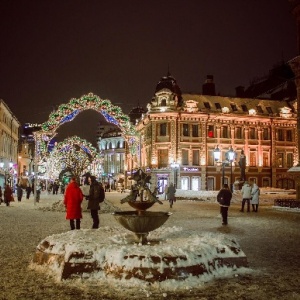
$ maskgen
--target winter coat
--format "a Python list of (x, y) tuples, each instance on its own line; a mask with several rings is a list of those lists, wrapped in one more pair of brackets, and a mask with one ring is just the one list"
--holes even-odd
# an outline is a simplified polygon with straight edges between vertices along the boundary
[(242, 188), (241, 192), (242, 194), (242, 198), (245, 199), (251, 199), (252, 195), (251, 197), (251, 191), (252, 187), (247, 183), (245, 183)]
[(76, 182), (73, 182), (69, 183), (66, 189), (64, 197), (64, 203), (66, 207), (66, 219), (80, 219), (82, 218), (82, 214), (81, 203), (83, 200), (83, 195), (80, 188), (79, 187)]
[(96, 181), (95, 181), (91, 183), (89, 193), (88, 200), (88, 204), (87, 208), (91, 210), (100, 210), (100, 202), (102, 202), (105, 198), (105, 193), (104, 189), (101, 184), (100, 187), (100, 196), (98, 199), (94, 197), (94, 189), (96, 185), (98, 185), (100, 184)]
[(12, 189), (8, 186), (10, 185), (6, 185), (4, 192), (4, 201), (5, 203), (9, 203), (11, 201), (12, 193), (13, 195)]
[(17, 189), (17, 198), (20, 199), (22, 198), (23, 194), (23, 190), (21, 186), (18, 186)]
[(170, 200), (174, 200), (175, 196), (176, 190), (175, 186), (172, 184), (171, 183), (167, 190), (167, 198), (170, 202)]
[(217, 200), (221, 206), (229, 207), (231, 202), (232, 194), (230, 190), (225, 188), (222, 188), (219, 192), (217, 196)]
[(258, 205), (259, 204), (259, 200), (260, 190), (257, 184), (254, 183), (252, 187), (251, 196), (252, 196), (251, 203), (252, 204)]

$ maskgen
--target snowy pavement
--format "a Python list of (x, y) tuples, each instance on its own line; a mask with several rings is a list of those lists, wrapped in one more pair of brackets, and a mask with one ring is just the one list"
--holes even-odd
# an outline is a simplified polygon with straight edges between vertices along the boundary
[[(150, 210), (157, 211), (170, 211), (174, 213), (165, 224), (165, 227), (180, 227), (187, 231), (203, 233), (222, 234), (236, 239), (245, 253), (253, 273), (241, 275), (228, 279), (218, 279), (195, 288), (187, 287), (185, 291), (168, 292), (150, 289), (146, 291), (140, 287), (121, 290), (105, 287), (100, 283), (90, 285), (80, 281), (66, 282), (59, 282), (43, 273), (30, 268), (31, 262), (37, 246), (45, 237), (69, 231), (69, 225), (65, 218), (64, 212), (48, 209), (57, 201), (62, 199), (62, 195), (52, 195), (42, 194), (40, 202), (34, 205), (33, 198), (14, 203), (9, 207), (0, 204), (0, 226), (1, 230), (0, 241), (0, 276), (1, 280), (0, 293), (0, 299), (58, 299), (62, 300), (71, 299), (171, 299), (287, 299), (300, 299), (299, 285), (300, 271), (298, 262), (300, 243), (300, 214), (296, 211), (282, 211), (273, 208), (273, 198), (264, 199), (258, 213), (239, 213), (240, 204), (238, 196), (229, 209), (229, 226), (222, 226), (219, 214), (219, 208), (214, 199), (199, 201), (178, 200), (171, 210), (167, 202), (163, 200), (163, 205), (155, 204)], [(124, 210), (133, 210), (128, 204), (121, 205), (119, 201), (125, 194), (107, 193), (107, 201)], [(101, 226), (115, 227), (120, 226), (110, 213), (101, 213), (100, 218)], [(92, 221), (88, 212), (83, 212), (82, 229), (90, 229)]]

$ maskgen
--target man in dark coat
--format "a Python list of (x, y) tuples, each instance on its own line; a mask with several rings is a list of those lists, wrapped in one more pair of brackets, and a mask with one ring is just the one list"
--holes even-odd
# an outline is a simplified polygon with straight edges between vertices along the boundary
[(228, 223), (228, 208), (229, 208), (232, 196), (232, 194), (229, 188), (228, 184), (224, 184), (223, 188), (220, 190), (217, 196), (217, 200), (220, 205), (220, 210), (222, 217), (222, 221), (223, 219), (222, 225), (227, 225)]
[(90, 209), (92, 220), (93, 218), (93, 224), (92, 228), (95, 229), (99, 228), (99, 217), (98, 212), (100, 209), (100, 203), (104, 201), (105, 197), (105, 192), (103, 187), (102, 184), (98, 183), (95, 177), (96, 176), (90, 176), (88, 179), (90, 186), (89, 196), (88, 201), (88, 207), (86, 208)]

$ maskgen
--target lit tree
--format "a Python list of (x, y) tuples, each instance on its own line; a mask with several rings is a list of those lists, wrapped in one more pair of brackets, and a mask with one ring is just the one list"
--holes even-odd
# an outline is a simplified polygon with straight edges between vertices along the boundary
[(52, 151), (49, 155), (48, 162), (49, 169), (48, 170), (48, 174), (50, 178), (57, 178), (60, 172), (67, 169), (70, 170), (75, 177), (80, 177), (84, 171), (88, 169), (92, 164), (94, 160), (98, 160), (98, 156), (96, 148), (94, 147), (88, 142), (76, 136), (74, 136), (64, 140), (63, 142), (57, 143)]

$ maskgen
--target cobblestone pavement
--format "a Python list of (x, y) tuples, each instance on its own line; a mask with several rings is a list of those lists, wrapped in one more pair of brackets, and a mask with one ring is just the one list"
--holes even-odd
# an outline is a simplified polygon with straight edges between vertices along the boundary
[[(249, 266), (254, 270), (253, 274), (209, 282), (202, 288), (173, 293), (154, 293), (147, 299), (278, 299), (300, 299), (300, 269), (299, 265), (300, 233), (300, 212), (274, 210), (271, 203), (260, 206), (258, 213), (239, 213), (239, 204), (233, 204), (229, 211), (229, 226), (222, 226), (218, 204), (210, 202), (178, 200), (171, 210), (165, 200), (163, 205), (155, 204), (150, 210), (174, 212), (164, 226), (179, 226), (187, 230), (218, 232), (235, 237), (248, 258)], [(137, 290), (124, 291), (121, 295), (112, 289), (107, 290), (101, 290), (96, 286), (80, 286), (54, 281), (43, 274), (28, 268), (38, 243), (47, 236), (69, 230), (69, 225), (61, 211), (46, 210), (55, 202), (62, 199), (62, 195), (51, 195), (43, 194), (40, 202), (34, 205), (32, 199), (15, 202), (9, 207), (0, 204), (0, 226), (1, 230), (0, 241), (0, 276), (1, 280), (0, 291), (0, 299), (4, 300), (18, 299), (57, 299), (61, 300), (92, 299), (140, 299), (146, 297)], [(107, 193), (107, 201), (124, 210), (133, 210), (128, 204), (121, 205), (119, 201), (125, 194)], [(100, 217), (101, 226), (119, 226), (110, 213), (102, 213)], [(91, 228), (91, 220), (88, 212), (84, 212), (82, 228)]]

